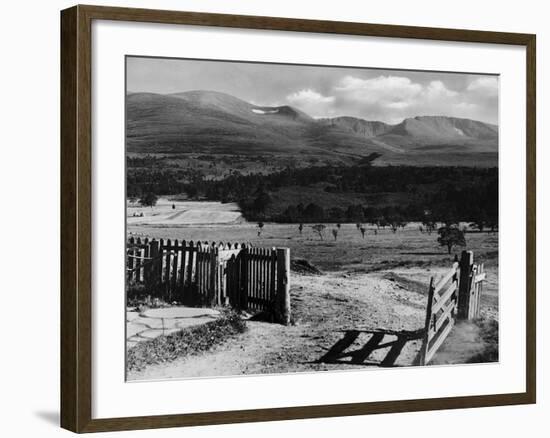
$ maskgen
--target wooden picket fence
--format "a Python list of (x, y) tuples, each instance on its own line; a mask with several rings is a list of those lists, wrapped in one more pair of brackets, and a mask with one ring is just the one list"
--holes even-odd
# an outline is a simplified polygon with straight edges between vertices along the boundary
[(483, 287), (483, 282), (486, 278), (486, 274), (484, 270), (484, 264), (476, 264), (472, 266), (472, 271), (470, 275), (470, 290), (468, 306), (467, 305), (468, 312), (465, 316), (466, 319), (475, 319), (479, 317), (480, 303)]
[(271, 312), (276, 320), (286, 323), (290, 321), (289, 287), (290, 259), (288, 248), (259, 248), (246, 244), (214, 243), (171, 240), (151, 240), (131, 237), (127, 242), (127, 284), (142, 284), (147, 294), (172, 302), (193, 306), (229, 305), (239, 309), (257, 312)]
[(463, 251), (460, 263), (456, 260), (449, 271), (435, 284), (433, 276), (430, 280), (425, 323), (424, 337), (420, 353), (420, 365), (428, 364), (449, 335), (454, 327), (456, 320), (463, 319), (476, 319), (479, 315), (480, 303), (482, 292), (483, 282), (486, 278), (483, 264), (474, 264), (472, 251)]

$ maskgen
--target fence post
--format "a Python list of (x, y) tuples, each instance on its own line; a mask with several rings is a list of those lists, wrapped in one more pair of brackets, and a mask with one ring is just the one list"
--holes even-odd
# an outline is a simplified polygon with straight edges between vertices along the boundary
[(157, 282), (159, 277), (158, 270), (159, 245), (159, 241), (153, 239), (150, 243), (149, 254), (150, 260), (148, 266), (148, 273), (146, 283), (146, 289), (148, 294), (154, 295), (156, 294), (158, 285)]
[(458, 310), (457, 319), (462, 320), (468, 319), (469, 313), (470, 299), (471, 276), (474, 260), (474, 255), (472, 251), (462, 251), (460, 263), (460, 276), (459, 281), (458, 304)]
[(249, 281), (248, 274), (248, 246), (243, 246), (239, 254), (240, 258), (240, 282), (239, 305), (239, 309), (248, 310), (248, 285)]
[(275, 316), (277, 321), (285, 325), (290, 324), (291, 317), (290, 298), (290, 248), (277, 248), (277, 290), (275, 304), (276, 302)]
[(217, 273), (217, 269), (219, 262), (218, 250), (217, 246), (212, 246), (209, 252), (210, 258), (210, 273), (209, 286), (210, 302), (212, 306), (221, 305), (221, 299), (219, 290), (216, 286)]
[(429, 335), (430, 327), (432, 316), (432, 310), (434, 293), (435, 289), (434, 283), (434, 279), (432, 276), (430, 279), (428, 299), (425, 322), (425, 328), (423, 340), (420, 353), (419, 365), (422, 366), (426, 365), (426, 357), (429, 347), (430, 336)]

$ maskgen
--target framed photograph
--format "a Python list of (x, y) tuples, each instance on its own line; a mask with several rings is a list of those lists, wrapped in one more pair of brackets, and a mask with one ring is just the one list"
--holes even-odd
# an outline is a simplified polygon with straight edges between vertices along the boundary
[(61, 427), (77, 432), (88, 432), (355, 415), (535, 403), (536, 369), (535, 342), (535, 35), (495, 32), (87, 6), (76, 6), (61, 12), (61, 275)]

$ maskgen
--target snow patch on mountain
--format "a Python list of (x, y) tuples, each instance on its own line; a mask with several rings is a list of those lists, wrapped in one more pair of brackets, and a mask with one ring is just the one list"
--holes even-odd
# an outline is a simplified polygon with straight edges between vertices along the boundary
[(255, 109), (257, 108), (251, 110), (251, 111), (256, 114), (271, 114), (278, 113), (278, 109), (270, 110)]

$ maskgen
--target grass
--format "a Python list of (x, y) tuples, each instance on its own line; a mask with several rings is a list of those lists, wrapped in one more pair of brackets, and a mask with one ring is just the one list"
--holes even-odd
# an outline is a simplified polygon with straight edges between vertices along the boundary
[(188, 328), (166, 336), (160, 336), (152, 340), (139, 343), (127, 351), (127, 371), (140, 371), (149, 365), (169, 362), (173, 360), (207, 351), (231, 337), (246, 331), (246, 323), (237, 312), (225, 309), (223, 315), (217, 320), (198, 326)]
[(499, 343), (499, 322), (493, 319), (478, 319), (473, 322), (480, 328), (480, 336), (485, 345), (485, 349), (480, 353), (476, 354), (467, 361), (469, 363), (478, 363), (497, 362), (499, 359), (499, 351), (498, 347)]
[(459, 255), (462, 249), (473, 250), (476, 262), (484, 262), (487, 269), (498, 264), (498, 233), (466, 233), (467, 248), (454, 248), (452, 257), (448, 255), (446, 250), (437, 243), (437, 233), (428, 234), (419, 232), (419, 223), (411, 223), (404, 229), (394, 234), (388, 228), (375, 231), (375, 227), (369, 225), (364, 239), (354, 224), (343, 223), (336, 242), (332, 236), (331, 231), (336, 228), (335, 224), (325, 223), (324, 241), (312, 229), (310, 224), (305, 224), (301, 235), (298, 229), (298, 224), (288, 224), (266, 223), (259, 237), (257, 223), (243, 223), (223, 225), (192, 225), (177, 227), (131, 225), (130, 231), (145, 234), (149, 237), (222, 242), (249, 242), (258, 247), (290, 247), (292, 259), (305, 259), (323, 271), (353, 270), (358, 269), (371, 270), (390, 269), (395, 266), (399, 267), (408, 266), (447, 266), (451, 264), (455, 253)]

